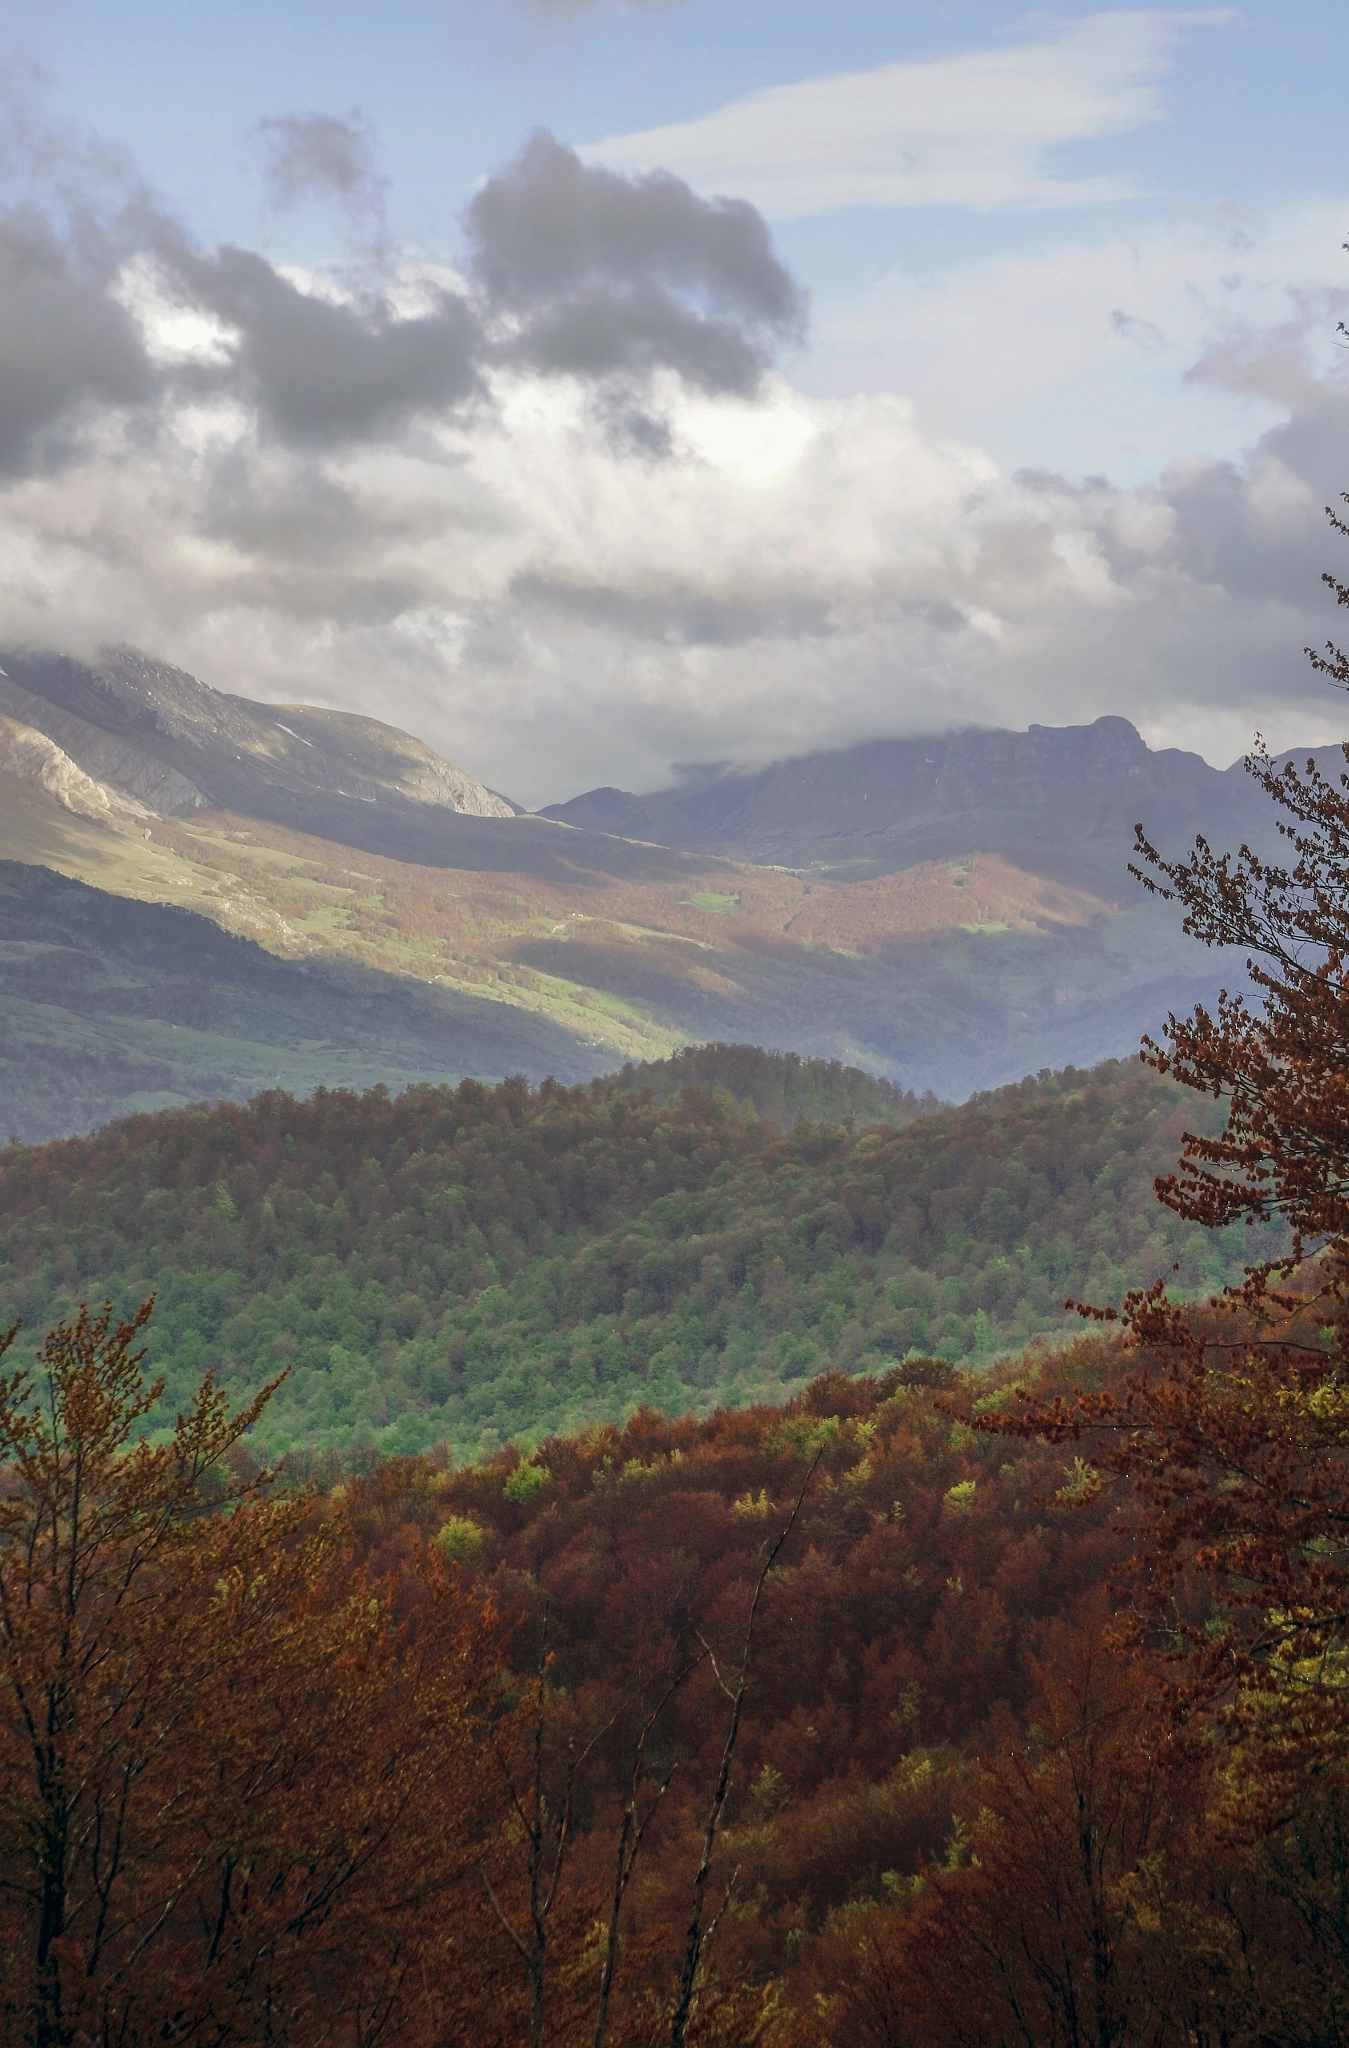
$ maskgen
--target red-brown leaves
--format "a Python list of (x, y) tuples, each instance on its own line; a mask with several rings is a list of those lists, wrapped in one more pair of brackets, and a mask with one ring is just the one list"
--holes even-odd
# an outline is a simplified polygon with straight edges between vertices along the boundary
[(1244, 947), (1264, 1008), (1254, 1012), (1244, 998), (1222, 995), (1215, 1015), (1200, 1007), (1187, 1019), (1167, 1019), (1168, 1048), (1145, 1040), (1144, 1060), (1188, 1086), (1228, 1101), (1227, 1125), (1219, 1136), (1187, 1135), (1179, 1172), (1157, 1182), (1160, 1199), (1183, 1217), (1213, 1226), (1243, 1217), (1286, 1216), (1299, 1243), (1349, 1237), (1349, 940), (1349, 775), (1326, 776), (1311, 759), (1300, 773), (1291, 762), (1277, 770), (1261, 744), (1246, 765), (1282, 814), (1277, 822), (1294, 858), (1286, 868), (1243, 847), (1237, 856), (1215, 855), (1202, 838), (1186, 861), (1165, 862), (1139, 830), (1139, 851), (1152, 874), (1137, 870), (1146, 887), (1185, 906), (1185, 928), (1206, 943)]
[(209, 1381), (165, 1443), (138, 1434), (157, 1391), (142, 1384), (134, 1344), (149, 1309), (126, 1325), (86, 1314), (53, 1332), (40, 1354), (45, 1385), (14, 1374), (0, 1381), (0, 1971), (4, 2039), (29, 2044), (168, 2038), (216, 2043), (425, 2038), (427, 2014), (447, 2016), (464, 2000), (463, 1973), (447, 1970), (436, 1916), (481, 1852), (488, 1790), (480, 1731), (495, 1707), (492, 1633), (434, 1560), (421, 1559), (418, 1627), (400, 1630), (380, 1589), (350, 1567), (331, 1529), (316, 1529), (310, 1502), (275, 1502), (221, 1478), (227, 1454), (255, 1411), (230, 1419)]

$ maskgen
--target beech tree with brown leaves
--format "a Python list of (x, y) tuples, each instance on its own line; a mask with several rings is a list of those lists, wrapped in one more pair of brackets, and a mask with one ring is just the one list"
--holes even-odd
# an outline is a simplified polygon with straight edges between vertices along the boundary
[[(1162, 1042), (1144, 1040), (1143, 1061), (1227, 1105), (1226, 1125), (1217, 1135), (1187, 1134), (1178, 1170), (1156, 1182), (1158, 1198), (1179, 1215), (1210, 1227), (1283, 1218), (1291, 1236), (1284, 1256), (1249, 1268), (1245, 1283), (1201, 1309), (1169, 1301), (1163, 1282), (1126, 1300), (1122, 1317), (1135, 1366), (1118, 1386), (973, 1420), (976, 1428), (1086, 1444), (1095, 1473), (1131, 1481), (1146, 1537), (1136, 1563), (1141, 1607), (1169, 1613), (1188, 1667), (1180, 1698), (1193, 1707), (1221, 1702), (1259, 1754), (1265, 1785), (1278, 1806), (1278, 1759), (1301, 1781), (1343, 1755), (1349, 1735), (1349, 1084), (1349, 744), (1337, 773), (1312, 760), (1278, 766), (1260, 743), (1246, 765), (1270, 799), (1288, 857), (1268, 860), (1244, 844), (1236, 855), (1218, 854), (1200, 837), (1187, 859), (1166, 861), (1138, 827), (1139, 877), (1151, 891), (1184, 907), (1185, 930), (1210, 945), (1243, 946), (1259, 1001), (1224, 991), (1215, 1009), (1167, 1019)], [(1310, 658), (1336, 684), (1349, 688), (1349, 659), (1333, 642)], [(1176, 1604), (1187, 1573), (1208, 1587), (1206, 1614)], [(1349, 586), (1325, 577), (1340, 604), (1349, 605)]]
[(233, 1416), (210, 1378), (165, 1436), (151, 1430), (161, 1387), (144, 1383), (138, 1341), (152, 1310), (147, 1301), (128, 1322), (84, 1311), (48, 1336), (35, 1367), (0, 1374), (0, 2039), (33, 2048), (149, 2041), (236, 2043), (453, 2039), (491, 1965), (485, 1948), (470, 1957), (443, 1924), (446, 1899), (479, 1858), (492, 1788), (481, 1741), (496, 1664), (491, 1633), (431, 1560), (418, 1613), (400, 1627), (379, 1588), (353, 1567), (309, 1500), (269, 1498), (265, 1483), (234, 1483), (226, 1462), (269, 1393)]
[[(1099, 1614), (1075, 1629), (1061, 1622), (1051, 1631), (1036, 1667), (1037, 1690), (1028, 1727), (976, 1766), (945, 1862), (896, 1887), (897, 1899), (858, 1930), (844, 1919), (826, 1938), (834, 1986), (827, 2041), (852, 2048), (1114, 2048), (1125, 2042), (1148, 2048), (1195, 2043), (1186, 1942), (1175, 1925), (1174, 1871), (1201, 1820), (1193, 1759), (1178, 1768), (1173, 1732), (1149, 1696), (1141, 1657), (1112, 1654), (1103, 1642)], [(821, 2037), (809, 2023), (788, 2037), (788, 2048), (815, 2048)]]

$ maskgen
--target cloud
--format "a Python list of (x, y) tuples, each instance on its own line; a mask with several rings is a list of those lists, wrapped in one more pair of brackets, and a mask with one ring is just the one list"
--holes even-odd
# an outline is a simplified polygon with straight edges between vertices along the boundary
[(260, 120), (255, 131), (264, 151), (263, 183), (273, 209), (283, 213), (314, 199), (335, 200), (356, 229), (365, 231), (377, 245), (383, 243), (386, 227), (386, 181), (377, 172), (373, 132), (357, 108), (343, 118), (318, 113), (281, 115)]
[[(203, 251), (149, 198), (122, 194), (115, 219), (102, 221), (93, 205), (0, 210), (0, 474), (57, 458), (81, 409), (144, 406), (170, 391), (175, 401), (230, 397), (265, 435), (311, 451), (393, 436), (488, 398), (491, 377), (507, 368), (583, 383), (611, 446), (651, 460), (670, 452), (669, 424), (648, 399), (652, 379), (668, 372), (701, 391), (751, 394), (784, 345), (802, 336), (806, 299), (775, 253), (763, 218), (744, 201), (704, 201), (668, 173), (629, 178), (589, 166), (543, 133), (477, 193), (467, 212), (468, 275), (425, 263), (388, 276), (381, 290), (283, 270), (246, 248)], [(281, 198), (330, 189), (369, 220), (378, 195), (369, 140), (350, 122), (305, 115), (267, 123)]]
[(683, 0), (519, 0), (527, 11), (539, 24), (574, 20), (583, 15), (607, 10), (616, 12), (649, 13), (666, 12), (681, 4)]
[[(269, 192), (278, 209), (330, 197), (368, 237), (361, 253), (377, 267), (308, 275), (243, 247), (201, 248), (120, 153), (44, 122), (32, 94), (0, 80), (0, 475), (66, 458), (78, 431), (107, 409), (149, 408), (140, 431), (154, 433), (153, 408), (229, 401), (257, 436), (312, 453), (427, 431), (464, 408), (489, 403), (492, 378), (509, 367), (581, 384), (608, 446), (643, 460), (661, 460), (672, 447), (667, 420), (650, 401), (651, 380), (669, 373), (703, 391), (752, 392), (779, 352), (804, 331), (805, 298), (776, 255), (763, 218), (745, 201), (706, 202), (666, 172), (631, 178), (588, 166), (543, 132), (477, 192), (464, 219), (468, 270), (430, 261), (394, 263), (386, 246), (385, 195), (372, 132), (360, 113), (276, 115), (258, 125)], [(5, 187), (25, 200), (4, 205)]]
[(1120, 177), (1056, 176), (1051, 153), (1057, 148), (1135, 131), (1164, 117), (1158, 79), (1185, 28), (1221, 23), (1227, 12), (1110, 11), (1054, 26), (1018, 44), (808, 80), (757, 92), (706, 117), (600, 142), (581, 151), (585, 161), (633, 174), (664, 166), (702, 192), (735, 192), (772, 217), (802, 217), (850, 206), (1071, 206), (1131, 197), (1134, 187)]
[[(0, 217), (0, 425), (10, 467), (0, 478), (0, 640), (33, 639), (77, 653), (125, 639), (234, 691), (371, 712), (419, 732), (493, 784), (537, 805), (604, 782), (651, 788), (679, 761), (758, 762), (787, 751), (969, 723), (1069, 722), (1124, 711), (1154, 739), (1231, 760), (1260, 725), (1277, 746), (1334, 732), (1343, 708), (1305, 671), (1299, 649), (1334, 630), (1318, 569), (1335, 559), (1322, 508), (1349, 473), (1349, 397), (1343, 356), (1316, 338), (1335, 324), (1335, 295), (1307, 258), (1337, 211), (1159, 229), (1137, 249), (1054, 249), (1014, 267), (889, 291), (920, 402), (892, 391), (801, 390), (771, 360), (799, 329), (803, 302), (752, 208), (703, 200), (671, 176), (621, 176), (538, 137), (477, 195), (462, 264), (392, 264), (379, 290), (283, 271), (248, 249), (203, 250), (143, 199), (106, 226), (16, 209)], [(1088, 368), (1122, 414), (1172, 392), (1171, 450), (1211, 402), (1251, 429), (1124, 484), (1077, 474), (1053, 447), (1032, 469), (942, 415), (941, 363), (970, 382), (976, 351), (1051, 418)]]
[(1262, 727), (1278, 745), (1319, 738), (1338, 724), (1338, 707), (1303, 669), (1300, 646), (1325, 637), (1317, 570), (1330, 557), (1320, 469), (1349, 475), (1349, 401), (1330, 392), (1263, 439), (1246, 463), (1191, 461), (1137, 490), (1001, 470), (978, 448), (932, 435), (902, 399), (810, 400), (773, 375), (756, 400), (696, 393), (671, 375), (657, 398), (672, 427), (673, 455), (659, 466), (627, 460), (596, 432), (584, 388), (518, 371), (496, 373), (495, 407), (442, 424), (426, 445), (370, 441), (327, 453), (253, 444), (222, 401), (165, 409), (156, 445), (129, 461), (127, 435), (111, 417), (78, 465), (0, 492), (0, 543), (10, 568), (2, 631), (79, 646), (128, 638), (230, 690), (365, 710), (420, 732), (489, 781), (537, 804), (604, 782), (651, 788), (693, 755), (748, 764), (797, 749), (964, 724), (1066, 723), (1123, 710), (1156, 742), (1193, 744), (1225, 763)]
[(168, 253), (176, 280), (196, 307), (206, 309), (238, 337), (229, 366), (209, 377), (255, 405), (265, 424), (291, 442), (322, 446), (388, 433), (411, 415), (450, 408), (480, 389), (481, 334), (472, 310), (463, 297), (445, 289), (434, 292), (430, 311), (401, 318), (385, 295), (364, 294), (339, 303), (298, 286), (259, 255), (228, 246), (208, 258), (172, 244)]
[[(649, 459), (669, 453), (669, 427), (648, 401), (652, 378), (669, 373), (704, 392), (752, 393), (784, 344), (801, 336), (805, 298), (775, 254), (763, 218), (744, 202), (705, 202), (667, 173), (630, 178), (590, 167), (542, 132), (478, 192), (466, 213), (467, 275), (424, 263), (386, 276), (382, 290), (282, 270), (254, 251), (228, 246), (206, 253), (153, 207), (141, 210), (142, 244), (116, 274), (91, 278), (76, 318), (73, 257), (40, 221), (47, 291), (16, 305), (15, 324), (36, 336), (34, 404), (46, 392), (45, 421), (82, 394), (79, 374), (106, 399), (137, 396), (152, 363), (180, 397), (230, 397), (249, 411), (263, 434), (313, 451), (393, 436), (488, 399), (491, 376), (509, 368), (582, 383), (612, 445)], [(298, 180), (365, 175), (345, 154), (351, 124), (329, 123), (318, 136), (309, 118), (286, 130), (285, 176)], [(103, 369), (79, 337), (91, 322), (103, 346)], [(46, 348), (43, 321), (60, 328), (58, 347)]]
[(79, 240), (61, 237), (35, 210), (19, 209), (0, 215), (0, 470), (11, 471), (51, 457), (50, 436), (59, 423), (82, 405), (123, 406), (146, 402), (154, 386), (152, 367), (133, 320), (108, 294), (115, 262), (102, 237), (90, 228)]
[(1154, 478), (1178, 450), (1203, 448), (1235, 456), (1321, 384), (1343, 375), (1345, 353), (1334, 346), (1336, 321), (1349, 316), (1349, 276), (1340, 254), (1346, 208), (1334, 198), (1269, 215), (1253, 208), (1174, 209), (1145, 232), (1098, 239), (1058, 238), (1032, 253), (1003, 253), (934, 273), (895, 273), (853, 298), (817, 309), (810, 357), (796, 374), (821, 397), (862, 389), (904, 391), (934, 430), (977, 438), (1004, 465), (1103, 470), (1123, 482)]
[(630, 178), (583, 162), (542, 131), (534, 136), (514, 162), (482, 187), (466, 212), (472, 274), (482, 287), (491, 312), (506, 323), (503, 358), (539, 371), (590, 378), (645, 377), (658, 368), (671, 369), (704, 391), (752, 391), (781, 342), (802, 336), (805, 297), (775, 254), (763, 218), (743, 200), (702, 201), (679, 179), (660, 169)]

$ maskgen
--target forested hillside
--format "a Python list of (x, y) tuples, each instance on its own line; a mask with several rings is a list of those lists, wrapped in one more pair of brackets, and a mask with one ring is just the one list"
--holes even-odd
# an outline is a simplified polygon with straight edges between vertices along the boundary
[[(0, 1153), (0, 1304), (35, 1336), (79, 1300), (109, 1297), (120, 1310), (157, 1293), (150, 1363), (166, 1375), (170, 1411), (210, 1366), (236, 1399), (279, 1372), (289, 1375), (258, 1429), (260, 1449), (412, 1452), (444, 1439), (460, 1457), (652, 1405), (670, 1414), (782, 1397), (828, 1367), (874, 1374), (915, 1348), (953, 1360), (988, 1360), (1004, 1347), (1067, 1329), (1066, 1295), (1108, 1302), (1174, 1268), (1181, 1289), (1209, 1289), (1235, 1276), (1253, 1243), (1239, 1228), (1213, 1236), (1158, 1207), (1151, 1182), (1172, 1164), (1195, 1101), (1135, 1064), (1028, 1081), (906, 1125), (773, 1124), (723, 1090), (687, 1087), (667, 1101), (614, 1084), (415, 1087), (398, 1096), (321, 1091), (306, 1103), (273, 1091), (249, 1104), (131, 1118), (90, 1138)], [(812, 1091), (837, 1112), (859, 1085), (821, 1066)], [(800, 1070), (783, 1061), (776, 1084), (785, 1097), (802, 1086)], [(741, 1053), (728, 1049), (723, 1070), (734, 1080)]]
[[(780, 2027), (794, 2006), (809, 2012), (823, 1966), (832, 1993), (854, 1972), (857, 1940), (906, 1896), (926, 1860), (940, 1865), (977, 1799), (976, 1753), (992, 1731), (1020, 1726), (1033, 1709), (1045, 1633), (1098, 1591), (1128, 1542), (1112, 1501), (1053, 1500), (1064, 1482), (1062, 1453), (977, 1437), (936, 1410), (928, 1381), (958, 1376), (928, 1359), (861, 1381), (833, 1375), (809, 1384), (789, 1406), (667, 1422), (647, 1410), (625, 1426), (546, 1440), (526, 1463), (510, 1455), (453, 1475), (425, 1461), (395, 1460), (329, 1495), (330, 1512), (407, 1611), (416, 1612), (433, 1558), (449, 1557), (474, 1595), (489, 1595), (502, 1613), (516, 1670), (530, 1673), (545, 1625), (553, 1658), (546, 1729), (552, 1801), (560, 1803), (565, 1751), (606, 1730), (582, 1771), (563, 1910), (603, 1892), (644, 1698), (658, 1700), (672, 1671), (693, 1667), (661, 1712), (647, 1772), (674, 1779), (638, 1866), (629, 1902), (628, 1949), (640, 1984), (655, 1935), (654, 1982), (662, 1990), (682, 1933), (702, 1822), (725, 1740), (728, 1712), (722, 1689), (764, 1555), (818, 1453), (799, 1523), (768, 1583), (753, 1652), (755, 1681), (736, 1751), (733, 1789), (717, 1851), (716, 1899), (736, 1868), (736, 1909), (717, 1937), (717, 1979), (781, 1984)], [(1094, 1381), (1111, 1368), (1108, 1345), (1077, 1344), (1071, 1366)], [(560, 1981), (550, 2009), (561, 2040), (570, 2000)], [(479, 1937), (489, 1955), (500, 1937), (485, 1915)], [(826, 1953), (833, 1932), (848, 1960)]]
[(612, 1080), (628, 1094), (647, 1094), (663, 1105), (690, 1087), (711, 1091), (724, 1088), (739, 1103), (784, 1129), (801, 1119), (826, 1123), (881, 1122), (899, 1127), (944, 1106), (933, 1093), (921, 1095), (839, 1061), (768, 1052), (756, 1046), (715, 1043), (687, 1046), (664, 1060), (627, 1064)]
[[(1349, 2021), (1342, 1942), (1343, 1798), (1309, 1774), (1295, 1741), (1279, 1744), (1284, 1802), (1271, 1808), (1248, 1757), (1234, 1762), (1223, 1720), (1187, 1744), (1170, 1695), (1176, 1664), (1110, 1630), (1111, 1597), (1142, 1537), (1140, 1499), (1061, 1447), (968, 1427), (1010, 1418), (1025, 1386), (1043, 1401), (1079, 1388), (1120, 1395), (1137, 1352), (1093, 1335), (1061, 1353), (972, 1377), (925, 1357), (871, 1379), (825, 1375), (785, 1407), (668, 1422), (650, 1413), (456, 1473), (401, 1459), (331, 1491), (328, 1511), (406, 1616), (423, 1610), (442, 1559), (501, 1613), (541, 1772), (516, 1764), (516, 1791), (544, 1795), (543, 1869), (559, 1878), (540, 1999), (551, 2040), (592, 2039), (597, 1987), (595, 1901), (607, 1912), (626, 1810), (650, 1820), (625, 1888), (611, 2027), (624, 2048), (663, 2039), (707, 1816), (727, 1747), (737, 1665), (763, 1559), (800, 1505), (752, 1623), (750, 1671), (707, 1892), (716, 1916), (694, 2038), (726, 2048), (1095, 2048), (1102, 2042), (1181, 2048), (1214, 2042), (1329, 2048)], [(523, 2039), (529, 1976), (479, 1902), (473, 1952), (499, 1981), (503, 2020), (481, 2040)], [(527, 1925), (523, 1831), (506, 1825), (497, 1838), (492, 1880)], [(1224, 1628), (1223, 1609), (1190, 1577), (1171, 1611), (1210, 1638)], [(531, 1684), (543, 1644), (551, 1657), (546, 1681)]]
[[(297, 1455), (281, 1489), (262, 1478), (208, 1382), (161, 1446), (123, 1455), (145, 1397), (134, 1360), (145, 1317), (119, 1329), (85, 1319), (52, 1334), (39, 1384), (0, 1384), (0, 1443), (7, 1454), (4, 1672), (13, 1689), (60, 1695), (63, 1778), (41, 1775), (51, 1745), (18, 1712), (7, 1717), (0, 1960), (6, 2040), (56, 2039), (21, 2022), (55, 2005), (79, 2035), (147, 2039), (208, 2032), (247, 2042), (280, 2033), (300, 2045), (363, 2040), (373, 2010), (384, 2042), (459, 2048), (585, 2043), (591, 2048), (1163, 2048), (1328, 2048), (1344, 2039), (1342, 1728), (1329, 1745), (1289, 1718), (1242, 1727), (1211, 1711), (1194, 1741), (1175, 1658), (1137, 1643), (1110, 1606), (1131, 1552), (1160, 1532), (1146, 1488), (1020, 1428), (1023, 1399), (1127, 1399), (1137, 1347), (1101, 1336), (974, 1375), (921, 1356), (871, 1378), (828, 1373), (784, 1406), (668, 1421), (650, 1411), (452, 1472), (441, 1457), (391, 1459), (335, 1485), (320, 1459)], [(58, 1869), (108, 1910), (73, 1914), (50, 1966), (35, 1954), (46, 1836), (24, 1821), (71, 1818)], [(66, 1598), (63, 1549), (43, 1539), (57, 1496), (106, 1583), (132, 1600)], [(1230, 1639), (1225, 1603), (1192, 1572), (1167, 1611), (1192, 1644)], [(1239, 1478), (1219, 1453), (1192, 1476), (1228, 1501)]]

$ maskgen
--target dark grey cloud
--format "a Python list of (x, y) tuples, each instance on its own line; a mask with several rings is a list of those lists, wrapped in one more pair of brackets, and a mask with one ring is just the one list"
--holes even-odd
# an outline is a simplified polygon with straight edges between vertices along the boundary
[(381, 242), (385, 231), (386, 182), (378, 173), (373, 131), (356, 108), (343, 117), (314, 113), (281, 115), (260, 120), (255, 131), (264, 151), (264, 184), (269, 202), (280, 213), (312, 200), (334, 200), (356, 228), (363, 228)]
[(1323, 509), (1349, 479), (1349, 394), (1327, 390), (1308, 392), (1288, 420), (1265, 433), (1243, 464), (1212, 460), (1181, 465), (1163, 480), (1163, 496), (1177, 514), (1170, 561), (1195, 581), (1301, 608), (1315, 595), (1316, 583), (1308, 568), (1328, 548)]
[(476, 195), (465, 216), (473, 277), (510, 337), (503, 345), (506, 356), (538, 372), (601, 380), (621, 377), (640, 379), (663, 367), (706, 391), (752, 392), (781, 345), (804, 336), (805, 296), (776, 254), (764, 218), (745, 201), (700, 199), (682, 180), (662, 171), (629, 178), (584, 162), (542, 131)]
[[(752, 392), (781, 341), (802, 331), (805, 307), (799, 288), (774, 254), (766, 224), (753, 208), (736, 201), (701, 201), (683, 182), (660, 173), (632, 179), (583, 165), (576, 155), (542, 133), (474, 198), (464, 221), (470, 246), (470, 290), (438, 289), (429, 312), (402, 318), (377, 291), (335, 303), (300, 289), (257, 253), (229, 247), (205, 257), (171, 236), (162, 252), (186, 297), (214, 314), (239, 336), (237, 356), (214, 380), (236, 386), (280, 439), (315, 448), (387, 433), (418, 413), (447, 410), (481, 393), (485, 369), (503, 363), (546, 375), (571, 374), (594, 387), (616, 444), (647, 458), (670, 452), (668, 429), (630, 396), (655, 371), (668, 368), (702, 390)], [(276, 125), (278, 174), (291, 190), (366, 188), (374, 157), (354, 152), (360, 137), (351, 124), (298, 117)]]
[(38, 212), (20, 208), (0, 216), (0, 470), (9, 473), (42, 462), (52, 451), (43, 445), (59, 421), (83, 404), (128, 405), (151, 397), (156, 380), (134, 321), (109, 294), (114, 262), (103, 238), (91, 229), (83, 236), (60, 236)]
[(214, 379), (232, 384), (257, 406), (265, 422), (285, 440), (309, 446), (333, 445), (391, 431), (413, 414), (455, 406), (480, 388), (481, 332), (467, 301), (448, 290), (438, 293), (432, 310), (416, 317), (399, 317), (381, 294), (335, 303), (299, 289), (258, 254), (228, 246), (205, 258), (180, 246), (173, 254), (177, 279), (193, 300), (239, 333), (235, 362)]
[[(591, 388), (599, 424), (613, 447), (641, 460), (670, 454), (671, 434), (647, 390), (652, 372), (670, 369), (701, 390), (751, 392), (783, 340), (801, 331), (805, 303), (752, 206), (704, 200), (665, 174), (631, 179), (586, 165), (550, 137), (539, 134), (472, 202), (465, 220), (469, 261), (464, 285), (423, 283), (413, 315), (373, 281), (335, 297), (303, 288), (258, 252), (231, 246), (204, 252), (125, 169), (71, 160), (68, 184), (46, 175), (44, 204), (0, 210), (0, 474), (55, 461), (77, 422), (99, 408), (145, 404), (151, 431), (155, 403), (182, 394), (232, 393), (251, 406), (268, 438), (311, 452), (398, 433), (420, 416), (445, 414), (486, 396), (493, 368), (576, 377)], [(259, 123), (268, 192), (277, 208), (331, 198), (367, 236), (363, 254), (383, 256), (384, 191), (370, 129), (355, 109), (343, 116), (289, 113)], [(151, 272), (162, 302), (216, 318), (224, 331), (214, 362), (200, 350), (175, 358), (171, 327), (143, 331), (138, 316)]]

